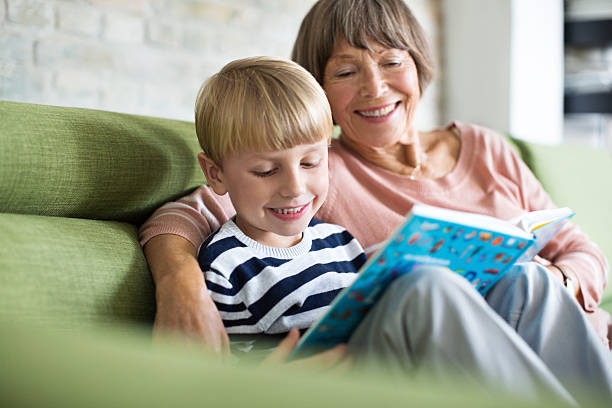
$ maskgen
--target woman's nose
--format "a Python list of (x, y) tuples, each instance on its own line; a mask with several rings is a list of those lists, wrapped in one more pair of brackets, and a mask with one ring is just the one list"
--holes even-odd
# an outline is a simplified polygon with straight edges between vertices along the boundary
[(377, 97), (383, 94), (387, 89), (387, 85), (384, 76), (379, 67), (375, 66), (371, 66), (362, 70), (361, 87), (361, 95), (365, 97)]

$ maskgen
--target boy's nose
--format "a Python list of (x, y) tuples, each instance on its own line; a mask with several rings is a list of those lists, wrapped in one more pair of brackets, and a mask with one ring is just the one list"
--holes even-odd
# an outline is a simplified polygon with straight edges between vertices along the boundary
[(285, 197), (297, 197), (301, 195), (305, 192), (305, 183), (302, 176), (299, 171), (291, 171), (287, 172), (286, 176), (283, 181), (280, 191), (281, 195)]

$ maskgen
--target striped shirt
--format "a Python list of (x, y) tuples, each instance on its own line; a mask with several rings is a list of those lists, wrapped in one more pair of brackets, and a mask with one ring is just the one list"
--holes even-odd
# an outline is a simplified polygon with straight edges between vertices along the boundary
[(294, 246), (287, 248), (268, 247), (257, 242), (245, 235), (231, 219), (203, 243), (198, 254), (198, 261), (203, 271), (208, 290), (218, 309), (228, 333), (254, 334), (259, 333), (274, 334), (287, 332), (294, 327), (300, 329), (307, 328), (322, 315), (339, 292), (352, 283), (358, 270), (366, 261), (362, 247), (354, 237), (342, 227), (313, 219), (303, 234), (302, 240)]

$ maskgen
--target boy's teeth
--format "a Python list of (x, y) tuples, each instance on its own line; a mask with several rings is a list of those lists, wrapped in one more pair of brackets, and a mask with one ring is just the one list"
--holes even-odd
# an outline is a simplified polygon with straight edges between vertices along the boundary
[(394, 109), (395, 105), (393, 104), (386, 107), (380, 109), (364, 111), (357, 111), (362, 115), (368, 117), (379, 117), (384, 116), (388, 114)]
[(301, 207), (294, 208), (288, 209), (279, 209), (273, 208), (272, 210), (277, 213), (282, 214), (291, 214), (296, 213), (300, 211), (305, 207), (303, 206)]

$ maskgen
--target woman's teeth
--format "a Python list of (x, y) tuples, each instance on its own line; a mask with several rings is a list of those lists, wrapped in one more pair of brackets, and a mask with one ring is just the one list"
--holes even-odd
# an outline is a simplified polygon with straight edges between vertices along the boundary
[(391, 105), (387, 105), (389, 106), (382, 108), (373, 110), (361, 111), (357, 111), (362, 115), (368, 117), (381, 117), (386, 115), (393, 111), (395, 107), (395, 103)]

